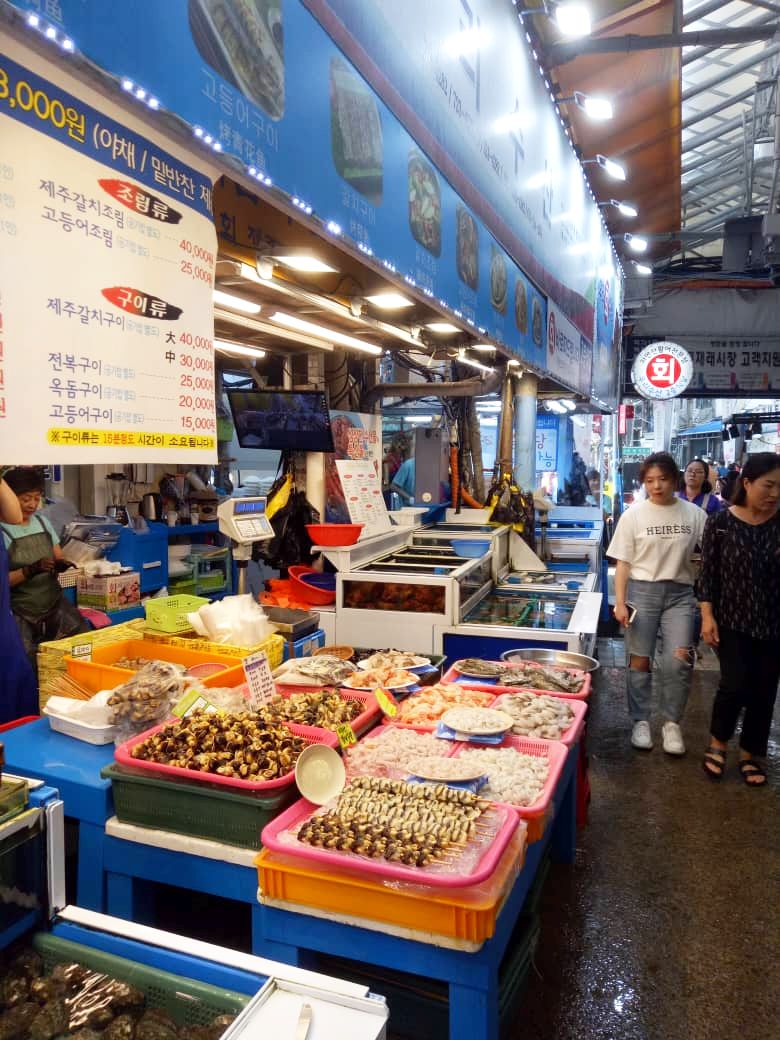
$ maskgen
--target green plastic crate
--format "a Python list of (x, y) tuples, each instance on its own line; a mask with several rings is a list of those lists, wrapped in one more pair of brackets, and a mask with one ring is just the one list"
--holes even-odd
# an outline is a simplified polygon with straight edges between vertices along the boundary
[(208, 599), (191, 595), (179, 595), (147, 600), (145, 607), (146, 622), (148, 627), (158, 631), (173, 633), (191, 630), (191, 626), (187, 618), (187, 614), (196, 611), (201, 607), (209, 603)]
[(148, 1008), (162, 1009), (180, 1026), (209, 1025), (216, 1017), (227, 1014), (239, 1015), (251, 998), (234, 992), (176, 975), (44, 933), (38, 933), (33, 938), (33, 946), (41, 956), (47, 973), (60, 963), (77, 962), (95, 971), (104, 973), (134, 986), (145, 994)]
[(262, 849), (260, 838), (263, 827), (299, 796), (294, 784), (266, 797), (228, 792), (198, 784), (188, 784), (175, 780), (154, 778), (110, 765), (101, 769), (101, 777), (111, 780), (116, 816), (122, 822), (212, 840), (239, 847), (256, 850)]

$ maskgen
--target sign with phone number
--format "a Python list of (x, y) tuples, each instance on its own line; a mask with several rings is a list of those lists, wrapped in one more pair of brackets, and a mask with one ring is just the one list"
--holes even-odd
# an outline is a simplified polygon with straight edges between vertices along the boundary
[(217, 244), (211, 216), (211, 180), (111, 117), (0, 53), (0, 136), (3, 146), (0, 227), (9, 247), (0, 250), (0, 447), (19, 464), (138, 461), (140, 449), (146, 462), (210, 463), (216, 459), (212, 286)]

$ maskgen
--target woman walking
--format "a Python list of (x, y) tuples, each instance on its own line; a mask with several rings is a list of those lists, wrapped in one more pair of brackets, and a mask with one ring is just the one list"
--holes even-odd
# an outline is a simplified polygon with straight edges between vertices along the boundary
[(703, 618), (702, 634), (705, 641), (720, 653), (721, 680), (713, 706), (710, 743), (703, 761), (704, 770), (711, 779), (720, 780), (725, 769), (727, 747), (743, 709), (744, 715), (739, 743), (739, 771), (748, 786), (765, 786), (766, 778), (765, 758), (780, 674), (780, 474), (780, 455), (769, 453), (751, 454), (741, 471), (730, 508), (712, 516), (706, 524), (702, 549), (702, 571), (697, 587)]
[(653, 742), (650, 726), (652, 683), (651, 666), (659, 633), (664, 637), (659, 680), (660, 707), (665, 720), (662, 728), (663, 750), (672, 756), (686, 753), (679, 723), (684, 713), (690, 688), (693, 662), (692, 641), (695, 603), (693, 589), (695, 577), (692, 558), (701, 539), (706, 517), (703, 510), (675, 496), (681, 475), (672, 456), (662, 451), (644, 459), (639, 476), (648, 497), (622, 514), (606, 555), (617, 560), (615, 583), (615, 617), (626, 629), (628, 706), (633, 724), (631, 743), (636, 749), (652, 750)]
[(713, 492), (713, 487), (708, 478), (708, 466), (703, 460), (696, 458), (689, 462), (684, 471), (683, 478), (683, 488), (677, 492), (678, 497), (688, 501), (704, 510), (707, 515), (720, 511), (723, 507), (723, 503)]

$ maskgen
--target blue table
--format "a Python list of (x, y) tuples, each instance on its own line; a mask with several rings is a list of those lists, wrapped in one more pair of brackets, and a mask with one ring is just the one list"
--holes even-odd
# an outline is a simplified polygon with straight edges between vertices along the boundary
[(252, 953), (293, 965), (304, 966), (307, 953), (313, 951), (442, 980), (449, 984), (450, 1040), (497, 1040), (499, 1027), (499, 966), (548, 844), (557, 862), (574, 862), (576, 831), (576, 783), (579, 741), (571, 747), (556, 792), (553, 818), (542, 838), (528, 848), (525, 864), (498, 918), (495, 935), (476, 953), (466, 953), (390, 936), (380, 932), (328, 921), (309, 915), (260, 905), (257, 901), (257, 872), (252, 868), (147, 845), (105, 835), (103, 864), (107, 874), (107, 913), (141, 923), (153, 923), (149, 884), (164, 883), (248, 903), (252, 917)]
[(43, 718), (2, 733), (7, 771), (42, 780), (59, 791), (64, 804), (66, 817), (77, 820), (79, 825), (77, 899), (79, 906), (98, 911), (105, 910), (105, 891), (103, 857), (104, 831), (106, 820), (113, 815), (113, 801), (110, 781), (101, 778), (100, 769), (114, 761), (114, 745), (91, 745), (51, 730), (48, 719)]

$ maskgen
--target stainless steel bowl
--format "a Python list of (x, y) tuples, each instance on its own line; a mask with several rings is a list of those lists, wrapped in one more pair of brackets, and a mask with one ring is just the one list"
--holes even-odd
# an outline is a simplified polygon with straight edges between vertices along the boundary
[(598, 660), (586, 655), (548, 648), (521, 648), (504, 651), (501, 655), (501, 660), (510, 663), (514, 663), (522, 661), (533, 661), (543, 664), (563, 666), (587, 672), (595, 672), (600, 666)]

